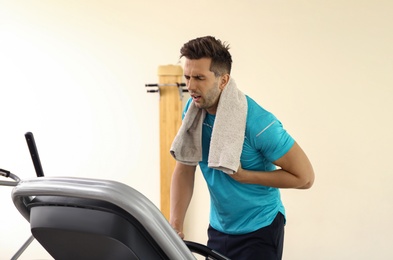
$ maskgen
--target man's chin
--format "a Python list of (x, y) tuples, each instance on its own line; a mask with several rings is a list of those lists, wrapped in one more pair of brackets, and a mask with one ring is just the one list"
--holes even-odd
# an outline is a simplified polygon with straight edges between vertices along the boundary
[(194, 101), (195, 106), (200, 109), (204, 108), (203, 107), (200, 102), (196, 101)]

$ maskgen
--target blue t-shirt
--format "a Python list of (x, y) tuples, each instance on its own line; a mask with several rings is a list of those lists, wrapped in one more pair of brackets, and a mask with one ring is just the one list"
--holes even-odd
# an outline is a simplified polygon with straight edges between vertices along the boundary
[[(202, 160), (199, 165), (207, 184), (210, 195), (210, 225), (215, 229), (228, 234), (243, 234), (252, 232), (271, 224), (279, 211), (285, 216), (285, 210), (281, 200), (279, 189), (255, 184), (245, 184), (238, 182), (223, 172), (208, 167), (208, 161), (210, 142), (215, 119), (215, 115), (206, 113), (206, 117), (204, 121), (202, 133)], [(274, 115), (264, 109), (248, 96), (247, 97), (248, 109), (245, 136), (241, 158), (241, 162), (242, 168), (249, 170), (262, 171), (272, 171), (277, 168), (272, 162), (278, 159), (288, 152), (294, 143), (294, 139), (284, 130), (282, 125)], [(184, 115), (192, 101), (190, 98), (184, 110)]]

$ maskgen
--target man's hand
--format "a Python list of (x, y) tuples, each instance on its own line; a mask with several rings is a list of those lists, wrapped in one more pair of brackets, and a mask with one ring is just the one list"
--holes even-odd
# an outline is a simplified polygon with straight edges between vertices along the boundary
[(176, 230), (178, 229), (174, 229), (177, 234), (178, 234), (180, 238), (184, 240), (185, 236), (183, 232), (181, 231)]
[(242, 183), (247, 183), (247, 178), (249, 174), (240, 166), (242, 165), (240, 165), (237, 171), (232, 174), (229, 174), (229, 176), (233, 178), (235, 180)]

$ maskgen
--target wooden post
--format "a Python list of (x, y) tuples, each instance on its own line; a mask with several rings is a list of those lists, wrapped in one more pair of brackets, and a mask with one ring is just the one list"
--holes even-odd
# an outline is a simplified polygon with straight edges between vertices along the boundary
[(169, 151), (174, 138), (181, 124), (182, 104), (179, 88), (175, 85), (182, 82), (183, 71), (181, 66), (173, 65), (167, 65), (158, 67), (159, 85), (163, 85), (168, 84), (173, 86), (159, 86), (160, 100), (160, 179), (161, 211), (165, 217), (169, 220), (170, 204), (170, 188), (172, 173), (175, 166), (175, 161)]

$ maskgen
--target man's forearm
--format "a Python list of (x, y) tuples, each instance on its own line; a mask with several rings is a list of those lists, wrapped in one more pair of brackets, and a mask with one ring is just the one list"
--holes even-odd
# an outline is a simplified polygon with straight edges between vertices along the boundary
[(183, 230), (183, 226), (186, 213), (192, 197), (194, 185), (194, 173), (186, 167), (186, 171), (181, 167), (176, 167), (172, 177), (172, 180), (170, 194), (170, 219), (169, 221), (171, 225), (179, 234), (184, 239)]
[(293, 188), (306, 189), (311, 187), (314, 181), (314, 173), (312, 165), (306, 155), (297, 143), (295, 142), (291, 149), (283, 156), (273, 163), (281, 168), (270, 172), (262, 171), (253, 171), (244, 169), (240, 166), (237, 172), (230, 176), (241, 183), (257, 184), (271, 187), (282, 188)]
[(304, 178), (301, 178), (286, 171), (281, 169), (269, 172), (253, 171), (241, 169), (232, 177), (236, 180), (243, 183), (252, 184), (256, 184), (270, 187), (281, 188), (297, 188), (304, 189), (308, 188), (310, 181)]

